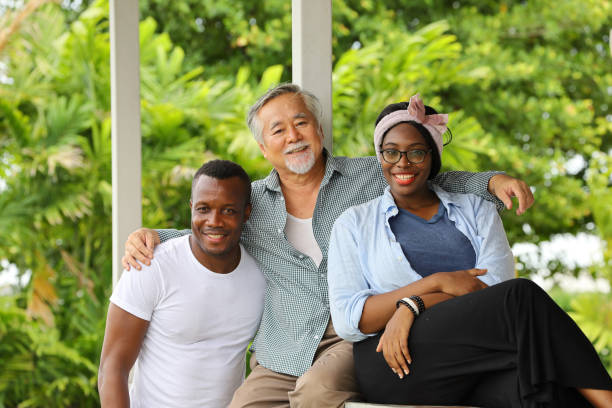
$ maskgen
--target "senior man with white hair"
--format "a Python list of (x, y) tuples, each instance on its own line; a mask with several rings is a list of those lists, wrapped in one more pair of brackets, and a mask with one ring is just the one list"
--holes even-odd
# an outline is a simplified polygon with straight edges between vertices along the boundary
[[(330, 320), (327, 275), (327, 254), (331, 230), (335, 220), (346, 209), (379, 196), (387, 185), (375, 157), (348, 158), (334, 156), (324, 148), (320, 103), (314, 95), (294, 84), (281, 84), (260, 97), (248, 112), (247, 123), (264, 156), (274, 167), (269, 176), (252, 184), (252, 213), (242, 232), (242, 244), (260, 265), (267, 282), (263, 317), (253, 344), (252, 372), (235, 394), (230, 407), (340, 407), (346, 400), (360, 398), (354, 378), (352, 344), (337, 337)], [(446, 172), (432, 181), (450, 192), (472, 193), (493, 201), (496, 196), (511, 209), (513, 195), (518, 198), (518, 215), (530, 207), (534, 199), (529, 187), (522, 181), (497, 172), (482, 173)], [(148, 264), (158, 243), (190, 231), (138, 229), (128, 239), (123, 263), (127, 270), (130, 265), (140, 269), (138, 261)]]

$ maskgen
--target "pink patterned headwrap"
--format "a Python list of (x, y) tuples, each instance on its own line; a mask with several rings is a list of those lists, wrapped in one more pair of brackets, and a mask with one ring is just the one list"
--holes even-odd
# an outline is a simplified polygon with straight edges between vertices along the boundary
[(442, 135), (447, 131), (448, 114), (439, 114), (425, 115), (425, 107), (418, 93), (410, 98), (408, 109), (395, 111), (384, 117), (376, 126), (374, 133), (374, 144), (376, 153), (378, 160), (382, 162), (382, 157), (379, 151), (383, 137), (387, 131), (399, 123), (403, 122), (412, 121), (422, 124), (428, 130), (431, 135), (441, 157), (443, 146), (443, 140)]

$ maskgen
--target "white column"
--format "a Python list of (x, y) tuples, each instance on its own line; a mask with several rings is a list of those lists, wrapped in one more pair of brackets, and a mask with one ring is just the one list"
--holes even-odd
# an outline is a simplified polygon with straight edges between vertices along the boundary
[(332, 0), (292, 0), (292, 81), (315, 94), (321, 102), (323, 111), (323, 129), (325, 136), (324, 146), (331, 152), (332, 148)]
[(139, 62), (139, 21), (138, 0), (110, 0), (111, 76), (112, 163), (112, 228), (113, 262), (113, 287), (122, 272), (120, 261), (124, 251), (124, 244), (129, 233), (141, 226), (141, 144), (140, 121)]

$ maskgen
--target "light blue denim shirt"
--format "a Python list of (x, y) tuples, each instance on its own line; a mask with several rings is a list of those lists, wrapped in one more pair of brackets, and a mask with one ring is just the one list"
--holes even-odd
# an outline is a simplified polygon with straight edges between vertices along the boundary
[[(332, 229), (328, 257), (328, 282), (331, 314), (336, 332), (343, 338), (353, 342), (362, 340), (369, 336), (361, 332), (358, 327), (365, 301), (370, 296), (385, 293), (406, 286), (422, 277), (412, 268), (390, 228), (389, 219), (399, 212), (388, 186), (382, 196), (360, 205), (349, 208), (337, 219)], [(448, 193), (434, 185), (430, 185), (445, 207), (449, 218), (470, 241), (476, 254), (476, 267), (489, 270), (480, 279), (489, 286), (515, 277), (513, 256), (500, 218), (493, 204), (471, 194)], [(441, 254), (441, 256), (452, 256), (452, 254)]]

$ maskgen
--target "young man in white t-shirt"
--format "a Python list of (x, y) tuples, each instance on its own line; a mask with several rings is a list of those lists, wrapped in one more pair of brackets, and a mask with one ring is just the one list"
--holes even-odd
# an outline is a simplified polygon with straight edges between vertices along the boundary
[[(249, 177), (239, 165), (222, 159), (203, 164), (194, 177), (190, 202), (192, 235), (170, 240), (156, 248), (154, 261), (140, 273), (124, 273), (111, 296), (100, 366), (98, 383), (102, 407), (166, 407), (224, 407), (228, 405), (235, 390), (244, 380), (246, 347), (256, 331), (262, 314), (265, 286), (265, 281), (255, 261), (239, 244), (242, 224), (248, 219), (251, 210)], [(132, 385), (128, 394), (128, 374), (136, 361), (136, 368)]]

